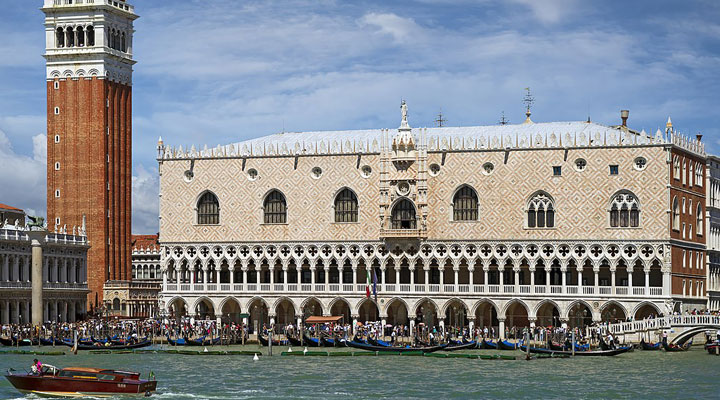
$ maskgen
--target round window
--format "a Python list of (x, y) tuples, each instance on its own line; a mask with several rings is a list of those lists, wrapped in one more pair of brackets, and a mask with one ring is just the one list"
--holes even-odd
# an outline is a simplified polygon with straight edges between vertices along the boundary
[(494, 170), (494, 166), (492, 163), (488, 162), (484, 164), (483, 163), (482, 170), (483, 174), (488, 175), (490, 175)]
[(440, 172), (440, 167), (438, 164), (434, 163), (429, 166), (429, 172), (431, 176), (437, 176)]
[(647, 160), (643, 157), (636, 157), (634, 161), (634, 166), (636, 170), (644, 170), (646, 166), (647, 162)]
[(255, 181), (258, 177), (258, 172), (256, 169), (252, 168), (247, 171), (248, 179), (251, 181)]
[(582, 159), (583, 158), (579, 158), (575, 160), (575, 169), (578, 171), (584, 171), (586, 168), (587, 164), (586, 160)]
[(371, 176), (372, 172), (372, 170), (370, 166), (369, 165), (365, 165), (361, 167), (361, 175), (365, 178), (367, 178)]
[(408, 182), (404, 181), (402, 181), (398, 183), (397, 187), (397, 191), (399, 195), (405, 196), (409, 193), (410, 189)]
[(319, 179), (321, 176), (323, 171), (322, 170), (320, 167), (313, 167), (311, 171), (311, 176), (315, 179)]
[(188, 170), (186, 170), (183, 175), (184, 179), (186, 182), (190, 182), (192, 181), (194, 177), (194, 173), (192, 171)]

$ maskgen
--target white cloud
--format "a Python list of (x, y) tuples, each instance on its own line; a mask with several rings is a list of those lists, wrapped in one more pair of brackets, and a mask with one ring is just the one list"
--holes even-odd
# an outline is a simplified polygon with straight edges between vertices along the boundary
[(511, 1), (528, 7), (535, 17), (537, 19), (542, 23), (547, 24), (551, 24), (559, 22), (567, 16), (575, 12), (575, 8), (578, 4), (577, 0), (511, 0)]
[(396, 43), (403, 43), (411, 39), (417, 40), (418, 36), (422, 35), (422, 29), (413, 19), (402, 17), (392, 13), (368, 13), (362, 17), (360, 21), (364, 24), (376, 27), (381, 33), (390, 35)]
[(158, 232), (158, 185), (159, 185), (157, 169), (147, 170), (142, 164), (138, 164), (136, 168), (136, 174), (132, 178), (132, 230), (133, 234), (153, 234)]
[(46, 148), (46, 135), (37, 135), (32, 137), (33, 157), (15, 153), (10, 141), (4, 131), (0, 130), (0, 202), (25, 210), (30, 214), (37, 214), (44, 215), (46, 208)]

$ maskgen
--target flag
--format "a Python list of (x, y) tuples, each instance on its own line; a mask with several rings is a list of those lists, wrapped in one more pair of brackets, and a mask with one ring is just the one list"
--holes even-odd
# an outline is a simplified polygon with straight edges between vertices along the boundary
[(370, 287), (371, 283), (370, 270), (366, 268), (366, 298), (369, 298), (370, 296)]
[(374, 267), (373, 270), (373, 292), (375, 299), (376, 305), (377, 303), (377, 277)]

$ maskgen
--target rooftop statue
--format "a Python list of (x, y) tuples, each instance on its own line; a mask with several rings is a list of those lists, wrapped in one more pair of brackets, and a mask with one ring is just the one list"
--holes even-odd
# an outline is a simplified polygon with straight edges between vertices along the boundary
[(44, 228), (44, 224), (45, 220), (44, 217), (36, 216), (28, 216), (28, 217), (31, 221), (27, 226), (29, 230), (33, 230), (34, 226), (38, 228), (38, 230), (42, 230)]

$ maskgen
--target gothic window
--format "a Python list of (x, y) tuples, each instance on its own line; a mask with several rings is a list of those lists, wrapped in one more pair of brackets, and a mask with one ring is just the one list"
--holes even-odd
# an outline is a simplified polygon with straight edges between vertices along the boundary
[(679, 202), (677, 197), (676, 196), (673, 200), (672, 211), (672, 229), (677, 230), (679, 230), (680, 222), (680, 213)]
[(219, 203), (216, 195), (208, 191), (203, 194), (198, 201), (197, 206), (197, 224), (219, 224)]
[(683, 159), (682, 164), (681, 162), (682, 168), (682, 184), (685, 185), (687, 184), (687, 161)]
[(284, 196), (277, 190), (272, 190), (266, 197), (263, 204), (264, 216), (264, 224), (284, 224), (287, 220), (287, 208)]
[(695, 180), (695, 184), (698, 186), (703, 186), (703, 167), (701, 163), (696, 164), (696, 169), (695, 173), (696, 177)]
[(85, 45), (85, 35), (84, 28), (82, 27), (77, 27), (75, 31), (75, 32), (77, 36), (77, 46), (80, 47), (84, 47)]
[(639, 204), (636, 196), (630, 192), (621, 192), (613, 196), (610, 207), (610, 227), (639, 227)]
[(412, 202), (407, 199), (402, 199), (393, 206), (391, 217), (391, 225), (392, 229), (416, 229), (416, 215), (415, 208)]
[(343, 188), (337, 195), (334, 202), (335, 216), (335, 222), (358, 222), (358, 202), (357, 197), (354, 192), (347, 188)]
[(703, 212), (701, 204), (698, 204), (697, 208), (696, 219), (697, 235), (702, 235), (703, 233)]
[(527, 228), (554, 228), (554, 207), (552, 198), (545, 193), (541, 192), (534, 195), (529, 201), (527, 209)]
[(679, 157), (677, 156), (675, 156), (673, 162), (673, 175), (676, 180), (679, 180), (680, 178), (680, 164)]
[(87, 29), (87, 46), (94, 46), (95, 44), (95, 37), (94, 28), (93, 26), (89, 26)]
[(120, 37), (121, 37), (120, 49), (122, 52), (126, 52), (127, 51), (126, 44), (126, 39), (125, 34), (126, 33), (122, 32)]
[(478, 220), (478, 197), (474, 189), (470, 186), (464, 185), (456, 192), (453, 198), (453, 221), (474, 221)]

